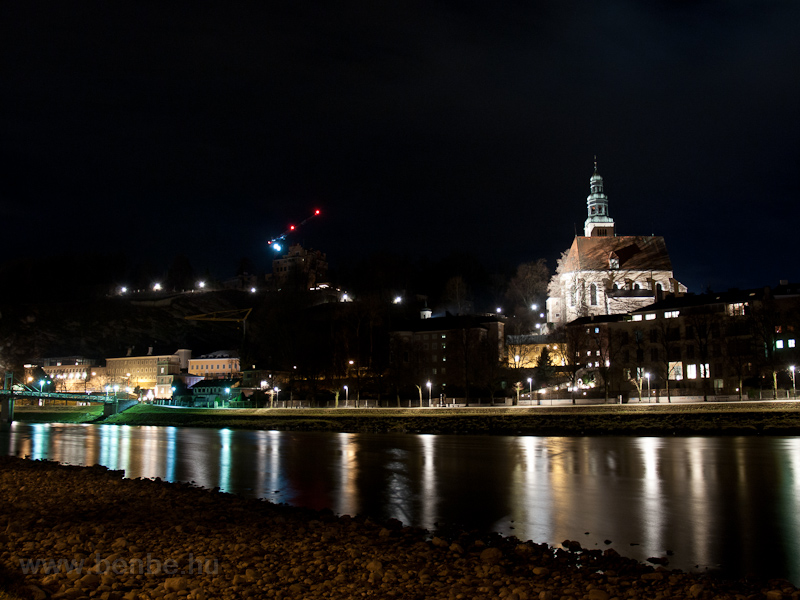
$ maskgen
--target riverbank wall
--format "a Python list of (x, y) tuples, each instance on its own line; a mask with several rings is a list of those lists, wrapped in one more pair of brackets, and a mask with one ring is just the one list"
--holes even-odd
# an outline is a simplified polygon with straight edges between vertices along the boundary
[(63, 421), (55, 407), (22, 407), (15, 417), (23, 422), (88, 422), (123, 425), (200, 427), (278, 430), (356, 432), (394, 432), (446, 434), (543, 435), (800, 435), (800, 402), (744, 402), (718, 404), (645, 405), (641, 406), (621, 405), (554, 407), (394, 409), (190, 409), (139, 404), (120, 414), (108, 417), (88, 411), (81, 417), (74, 411), (65, 411)]
[(180, 483), (123, 479), (123, 474), (100, 467), (78, 467), (0, 456), (0, 582), (17, 597), (38, 599), (103, 600), (246, 598), (263, 599), (313, 598), (348, 599), (359, 597), (416, 599), (595, 600), (662, 598), (799, 599), (800, 592), (787, 581), (727, 581), (667, 569), (667, 557), (653, 557), (651, 566), (621, 556), (612, 549), (583, 549), (578, 542), (565, 540), (563, 549), (494, 535), (479, 537), (466, 532), (428, 532), (393, 521), (377, 524), (361, 517), (341, 516), (239, 497)]

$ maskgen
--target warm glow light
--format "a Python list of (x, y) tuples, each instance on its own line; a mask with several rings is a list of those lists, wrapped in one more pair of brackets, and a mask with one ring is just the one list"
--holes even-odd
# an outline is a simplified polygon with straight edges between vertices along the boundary
[(158, 291), (162, 290), (162, 286), (160, 283), (156, 283), (153, 285), (153, 289), (154, 291)]

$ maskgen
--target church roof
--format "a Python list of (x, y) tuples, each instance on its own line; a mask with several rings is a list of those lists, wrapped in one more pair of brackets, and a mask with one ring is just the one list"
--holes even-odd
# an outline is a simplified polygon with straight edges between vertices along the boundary
[(618, 270), (653, 271), (671, 271), (672, 267), (663, 236), (627, 236), (605, 237), (588, 237), (576, 236), (569, 251), (565, 265), (569, 272), (587, 270), (608, 270), (610, 266), (610, 257), (618, 258)]

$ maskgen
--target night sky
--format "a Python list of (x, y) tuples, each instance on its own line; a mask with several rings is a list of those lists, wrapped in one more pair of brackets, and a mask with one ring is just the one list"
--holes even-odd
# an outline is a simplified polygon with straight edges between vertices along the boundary
[(10, 0), (0, 4), (0, 190), (5, 259), (42, 255), (68, 258), (87, 251), (121, 250), (168, 264), (178, 251), (187, 254), (197, 271), (209, 267), (221, 277), (232, 275), (243, 255), (267, 272), (273, 255), (265, 243), (318, 208), (322, 211), (291, 238), (327, 253), (334, 268), (381, 250), (436, 260), (453, 252), (473, 252), (491, 268), (547, 257), (550, 266), (582, 228), (595, 154), (619, 235), (665, 235), (676, 277), (695, 291), (775, 285), (779, 279), (799, 280), (797, 235), (800, 176), (800, 2), (770, 0), (551, 2), (414, 2), (43, 2)]

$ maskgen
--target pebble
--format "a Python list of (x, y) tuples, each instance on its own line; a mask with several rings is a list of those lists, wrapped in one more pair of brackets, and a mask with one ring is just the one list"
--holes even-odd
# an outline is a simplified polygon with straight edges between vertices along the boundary
[[(121, 472), (98, 467), (77, 467), (0, 456), (0, 571), (8, 574), (21, 596), (42, 600), (200, 600), (242, 598), (260, 600), (383, 598), (415, 598), (461, 600), (623, 600), (639, 598), (765, 598), (769, 600), (800, 598), (800, 592), (789, 583), (776, 580), (766, 584), (722, 580), (653, 567), (619, 555), (615, 550), (584, 549), (577, 541), (564, 541), (567, 552), (534, 542), (448, 531), (448, 539), (393, 521), (385, 523), (242, 498), (185, 484), (143, 479), (123, 480)], [(30, 561), (43, 561), (36, 569), (22, 569)]]

